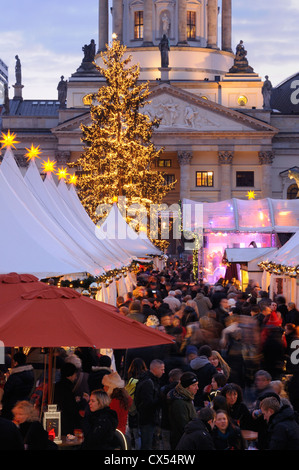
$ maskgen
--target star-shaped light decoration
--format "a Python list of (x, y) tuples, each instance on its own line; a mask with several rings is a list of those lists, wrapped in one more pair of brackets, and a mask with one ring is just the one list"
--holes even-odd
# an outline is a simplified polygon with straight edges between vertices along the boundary
[(77, 184), (78, 176), (77, 176), (74, 174), (70, 175), (69, 174), (69, 178), (68, 182), (69, 184), (73, 184), (75, 185)]
[(20, 142), (16, 140), (16, 134), (14, 133), (10, 133), (10, 130), (8, 130), (7, 134), (6, 134), (2, 132), (2, 140), (0, 140), (1, 145), (2, 144), (1, 148), (10, 147), (16, 149), (15, 145), (13, 144), (17, 144), (20, 143)]
[(59, 168), (57, 172), (57, 175), (59, 180), (64, 179), (68, 179), (66, 178), (70, 175), (67, 172), (67, 168)]
[(46, 172), (54, 172), (55, 170), (55, 166), (56, 162), (54, 161), (49, 160), (49, 157), (47, 161), (42, 162), (43, 171)]
[(26, 156), (28, 161), (33, 160), (36, 158), (40, 158), (41, 150), (39, 146), (36, 147), (32, 144), (30, 149), (26, 148), (27, 152), (25, 155)]
[(247, 196), (249, 200), (251, 199), (255, 199), (255, 195), (256, 196), (254, 191), (253, 190), (249, 190), (247, 194)]

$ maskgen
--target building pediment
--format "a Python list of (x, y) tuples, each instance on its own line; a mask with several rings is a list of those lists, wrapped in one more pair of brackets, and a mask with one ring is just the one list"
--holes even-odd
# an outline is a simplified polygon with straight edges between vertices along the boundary
[[(170, 132), (179, 133), (219, 133), (223, 134), (227, 133), (246, 134), (254, 132), (272, 134), (276, 134), (279, 130), (265, 122), (254, 118), (244, 113), (236, 111), (195, 95), (194, 94), (167, 84), (160, 84), (151, 90), (149, 98), (150, 103), (144, 107), (144, 113), (148, 115), (152, 121), (156, 118), (160, 119), (160, 125), (156, 133)], [(89, 111), (86, 112), (69, 117), (51, 130), (55, 134), (71, 133), (73, 134), (82, 133), (80, 126), (81, 124), (88, 125), (92, 124)]]
[(195, 132), (234, 132), (241, 133), (256, 132), (277, 133), (279, 130), (267, 123), (254, 118), (244, 113), (236, 111), (195, 95), (189, 92), (167, 84), (160, 84), (152, 90), (150, 97), (150, 104), (145, 107), (144, 111), (152, 119), (156, 118), (160, 119), (160, 125), (158, 131), (162, 132), (171, 130), (174, 132), (186, 131)]

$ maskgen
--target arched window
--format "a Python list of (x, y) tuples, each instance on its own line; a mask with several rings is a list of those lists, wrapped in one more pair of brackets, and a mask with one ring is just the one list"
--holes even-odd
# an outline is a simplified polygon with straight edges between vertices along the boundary
[(297, 198), (298, 190), (298, 186), (295, 184), (293, 184), (289, 186), (287, 190), (287, 199), (295, 199)]

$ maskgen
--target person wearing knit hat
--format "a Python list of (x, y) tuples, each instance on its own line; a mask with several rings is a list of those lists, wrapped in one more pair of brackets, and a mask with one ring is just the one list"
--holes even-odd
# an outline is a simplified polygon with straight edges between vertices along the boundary
[(118, 418), (118, 429), (125, 435), (126, 431), (129, 410), (132, 404), (133, 400), (127, 391), (125, 387), (125, 383), (116, 371), (109, 374), (103, 375), (102, 382), (104, 390), (108, 395), (111, 398), (110, 409), (116, 411)]
[(112, 393), (115, 388), (123, 388), (125, 384), (117, 372), (112, 372), (111, 374), (107, 374), (103, 377), (102, 382), (102, 383), (107, 394), (111, 396)]
[(198, 348), (194, 345), (189, 345), (186, 347), (185, 354), (186, 358), (188, 363), (192, 362), (190, 361), (192, 360), (198, 356)]
[(169, 419), (170, 429), (170, 445), (172, 450), (175, 449), (183, 434), (185, 426), (189, 422), (196, 417), (196, 410), (193, 401), (198, 389), (198, 379), (195, 373), (187, 371), (183, 373), (178, 384), (177, 384), (175, 388), (170, 391), (167, 396), (168, 400)]

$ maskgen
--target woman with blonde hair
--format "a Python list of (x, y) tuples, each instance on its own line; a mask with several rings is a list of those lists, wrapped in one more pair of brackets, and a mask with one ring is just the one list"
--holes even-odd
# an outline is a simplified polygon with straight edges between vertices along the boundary
[(48, 439), (48, 433), (44, 429), (39, 419), (37, 410), (34, 407), (29, 401), (24, 400), (17, 402), (12, 411), (13, 415), (13, 421), (19, 429), (22, 436), (23, 437), (24, 447), (27, 450), (43, 450), (56, 449), (57, 445)]
[(89, 404), (89, 409), (87, 409), (83, 420), (83, 427), (84, 441), (81, 446), (81, 450), (108, 450), (114, 449), (115, 445), (114, 441), (115, 437), (115, 432), (118, 425), (118, 420), (116, 412), (109, 407), (111, 400), (107, 393), (103, 389), (93, 390), (90, 395)]
[(216, 350), (212, 350), (212, 353), (210, 357), (209, 358), (210, 362), (213, 364), (217, 371), (224, 374), (227, 380), (229, 380), (228, 379), (230, 375), (230, 367), (223, 358), (220, 353)]

